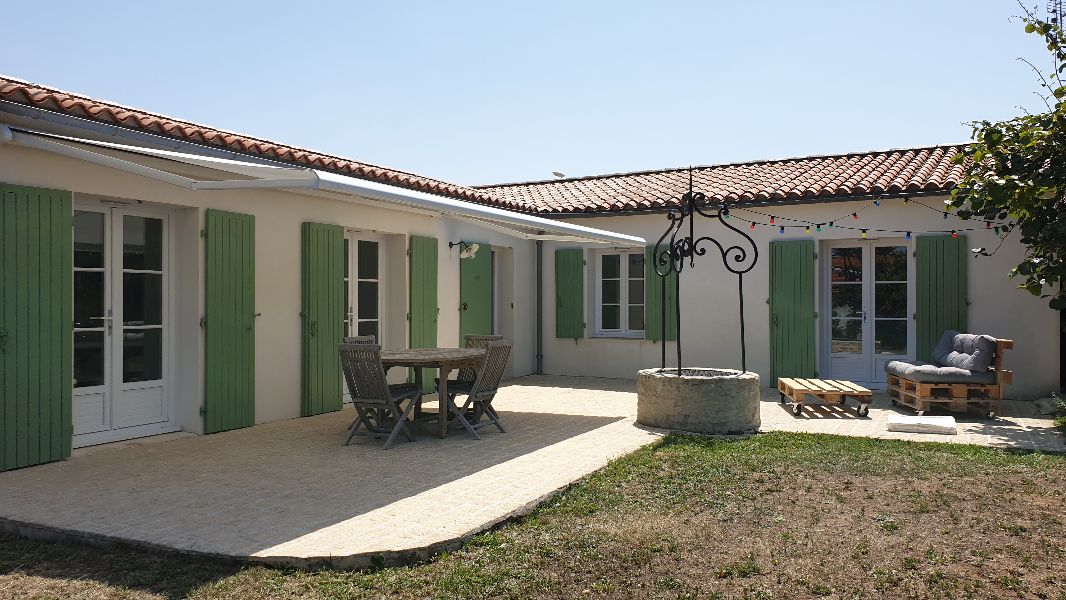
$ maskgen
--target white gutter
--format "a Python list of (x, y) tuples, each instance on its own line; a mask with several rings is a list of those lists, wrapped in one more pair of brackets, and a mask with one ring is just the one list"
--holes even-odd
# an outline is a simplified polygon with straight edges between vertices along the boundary
[[(202, 191), (236, 189), (277, 189), (295, 192), (316, 190), (363, 197), (389, 204), (418, 209), (476, 223), (481, 226), (498, 230), (522, 239), (617, 244), (628, 246), (642, 246), (646, 241), (642, 238), (558, 221), (470, 202), (308, 168), (266, 165), (121, 144), (61, 136), (41, 132), (17, 130), (0, 123), (0, 142), (52, 152), (192, 190)], [(81, 146), (93, 146), (121, 152), (173, 161), (254, 178), (248, 179), (198, 180), (88, 149)]]

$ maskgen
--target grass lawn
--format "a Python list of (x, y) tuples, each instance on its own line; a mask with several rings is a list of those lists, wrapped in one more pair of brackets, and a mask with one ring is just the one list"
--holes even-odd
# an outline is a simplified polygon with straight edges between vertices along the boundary
[(987, 448), (801, 434), (772, 433), (730, 442), (674, 435), (615, 462), (518, 523), (478, 537), (460, 551), (417, 566), (368, 572), (307, 572), (241, 565), (122, 549), (97, 549), (0, 538), (0, 597), (236, 598), (527, 597), (920, 597), (1041, 598), (1066, 599), (1066, 456), (1010, 453)]

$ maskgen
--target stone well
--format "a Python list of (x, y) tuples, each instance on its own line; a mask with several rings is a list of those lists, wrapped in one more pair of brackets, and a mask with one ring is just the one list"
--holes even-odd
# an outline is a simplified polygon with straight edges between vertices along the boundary
[(648, 369), (639, 371), (637, 381), (638, 405), (637, 422), (656, 428), (712, 434), (738, 434), (756, 431), (761, 424), (759, 378), (756, 373), (728, 369), (684, 368), (679, 378), (676, 369)]

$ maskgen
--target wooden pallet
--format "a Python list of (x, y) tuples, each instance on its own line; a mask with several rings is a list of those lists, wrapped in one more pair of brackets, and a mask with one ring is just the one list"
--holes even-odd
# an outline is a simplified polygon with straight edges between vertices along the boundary
[(871, 391), (850, 381), (788, 378), (779, 378), (778, 383), (780, 401), (783, 405), (788, 398), (793, 401), (793, 413), (797, 416), (801, 415), (803, 402), (806, 397), (811, 396), (827, 403), (845, 405), (847, 396), (859, 401), (858, 416), (867, 416), (872, 396)]
[(893, 404), (901, 404), (916, 410), (920, 416), (935, 406), (955, 412), (965, 412), (971, 407), (977, 407), (983, 410), (988, 418), (994, 418), (1003, 395), (1003, 386), (1013, 382), (1013, 372), (1003, 369), (1003, 352), (1013, 348), (1013, 340), (997, 340), (997, 346), (991, 368), (996, 374), (996, 382), (991, 384), (945, 383), (931, 383), (917, 382), (893, 375), (888, 375), (888, 395)]

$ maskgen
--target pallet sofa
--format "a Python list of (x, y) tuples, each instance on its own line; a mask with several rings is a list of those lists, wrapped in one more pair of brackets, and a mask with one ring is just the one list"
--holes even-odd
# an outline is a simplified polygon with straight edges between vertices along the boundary
[(888, 381), (888, 395), (893, 404), (900, 404), (910, 407), (922, 415), (935, 405), (957, 412), (962, 412), (973, 406), (980, 407), (988, 418), (994, 418), (1003, 394), (1003, 386), (1012, 383), (1013, 373), (1003, 369), (1004, 352), (1013, 348), (1013, 340), (996, 339), (986, 335), (964, 334), (950, 330), (945, 332), (931, 354), (933, 363), (900, 361), (891, 361), (885, 365)]

